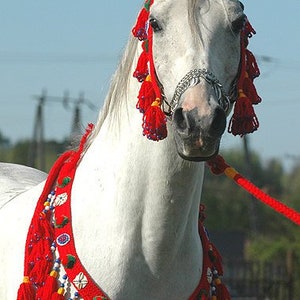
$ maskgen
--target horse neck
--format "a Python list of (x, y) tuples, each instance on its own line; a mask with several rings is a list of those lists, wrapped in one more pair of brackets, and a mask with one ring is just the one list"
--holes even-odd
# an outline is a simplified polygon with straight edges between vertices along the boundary
[[(201, 257), (197, 223), (204, 168), (202, 163), (195, 163), (182, 160), (177, 153), (171, 127), (169, 130), (169, 135), (165, 140), (158, 142), (149, 141), (142, 136), (141, 127), (142, 117), (135, 108), (135, 101), (137, 96), (139, 85), (134, 78), (129, 81), (127, 92), (123, 94), (123, 99), (109, 99), (112, 106), (118, 100), (118, 111), (113, 113), (114, 117), (108, 113), (101, 127), (97, 132), (83, 157), (78, 169), (74, 184), (77, 194), (84, 194), (95, 217), (88, 216), (93, 227), (97, 226), (97, 220), (101, 219), (97, 233), (102, 232), (102, 239), (107, 244), (119, 242), (114, 240), (114, 230), (116, 239), (120, 239), (120, 233), (124, 232), (126, 239), (130, 241), (143, 256), (153, 272), (159, 272), (170, 260), (177, 259), (181, 256), (187, 257), (186, 252), (194, 258), (189, 257), (189, 261), (193, 263)], [(79, 182), (89, 182), (83, 187)], [(126, 247), (124, 243), (119, 247)], [(108, 237), (105, 232), (110, 232)]]

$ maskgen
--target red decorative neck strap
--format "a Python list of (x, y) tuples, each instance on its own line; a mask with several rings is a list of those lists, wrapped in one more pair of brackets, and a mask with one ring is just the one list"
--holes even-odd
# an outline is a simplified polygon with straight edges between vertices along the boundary
[[(74, 295), (74, 299), (109, 300), (108, 296), (94, 281), (82, 264), (76, 252), (72, 227), (71, 202), (71, 191), (77, 165), (83, 151), (85, 142), (93, 127), (91, 124), (82, 139), (78, 150), (65, 152), (56, 162), (50, 172), (32, 218), (27, 237), (25, 249), (24, 272), (24, 279), (19, 289), (17, 300), (61, 300), (65, 299), (65, 286), (67, 282), (71, 283), (77, 291)], [(202, 299), (200, 300), (212, 299), (225, 300), (230, 299), (227, 289), (221, 282), (219, 276), (223, 274), (220, 255), (208, 238), (203, 224), (204, 218), (204, 206), (200, 206), (199, 219), (199, 233), (203, 248), (203, 266), (202, 277), (196, 290), (189, 298), (189, 300)], [(61, 264), (64, 268), (66, 273), (57, 283)], [(59, 259), (54, 259), (56, 249), (59, 254)]]

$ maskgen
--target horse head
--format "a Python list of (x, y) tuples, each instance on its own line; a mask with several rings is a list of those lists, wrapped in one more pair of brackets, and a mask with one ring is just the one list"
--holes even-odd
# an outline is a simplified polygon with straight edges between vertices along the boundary
[[(196, 161), (207, 160), (218, 153), (221, 137), (226, 127), (226, 119), (234, 103), (237, 99), (238, 91), (242, 91), (238, 85), (239, 76), (243, 67), (243, 48), (246, 38), (241, 35), (248, 18), (243, 13), (244, 7), (240, 2), (235, 0), (191, 0), (183, 1), (165, 0), (145, 2), (144, 14), (140, 15), (139, 19), (147, 19), (145, 30), (137, 31), (142, 26), (136, 25), (134, 34), (142, 40), (146, 40), (149, 43), (142, 48), (149, 48), (148, 70), (144, 74), (143, 82), (149, 72), (154, 86), (155, 101), (151, 106), (161, 106), (172, 126), (168, 126), (175, 138), (178, 152), (184, 159)], [(166, 137), (166, 128), (158, 129), (160, 138), (147, 133), (150, 122), (144, 119), (144, 124), (146, 128), (146, 135), (151, 139), (157, 140)], [(237, 131), (232, 133), (240, 134), (249, 133)], [(147, 115), (153, 116), (153, 111)]]

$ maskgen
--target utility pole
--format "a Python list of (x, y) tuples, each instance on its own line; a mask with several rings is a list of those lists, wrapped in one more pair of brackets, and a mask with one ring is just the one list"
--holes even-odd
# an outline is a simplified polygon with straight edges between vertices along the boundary
[(73, 119), (71, 131), (71, 140), (75, 138), (81, 134), (81, 123), (82, 125), (81, 118), (81, 106), (84, 102), (85, 104), (84, 94), (81, 92), (77, 101), (74, 102), (74, 106)]
[(44, 106), (46, 99), (46, 90), (43, 90), (41, 95), (38, 99), (38, 104), (35, 117), (34, 126), (33, 138), (31, 144), (28, 161), (29, 166), (37, 168), (37, 169), (45, 171), (45, 156), (44, 133)]
[(62, 97), (50, 96), (47, 95), (46, 90), (43, 90), (41, 96), (34, 96), (34, 98), (38, 100), (38, 102), (35, 119), (34, 123), (33, 136), (29, 153), (28, 158), (28, 165), (35, 168), (45, 171), (46, 167), (45, 158), (45, 150), (44, 127), (44, 107), (47, 102), (55, 102), (62, 103), (65, 109), (69, 109), (69, 105), (72, 104), (74, 105), (74, 112), (72, 125), (70, 137), (71, 139), (81, 134), (81, 105), (85, 104), (90, 110), (95, 110), (95, 106), (92, 102), (85, 98), (83, 92), (80, 93), (78, 98), (73, 98), (69, 97), (69, 93), (66, 91)]

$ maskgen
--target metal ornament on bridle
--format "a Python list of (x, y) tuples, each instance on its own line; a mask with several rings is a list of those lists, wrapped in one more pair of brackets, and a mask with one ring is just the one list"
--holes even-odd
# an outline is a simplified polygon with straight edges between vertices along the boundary
[(200, 83), (203, 79), (211, 86), (215, 93), (219, 104), (224, 110), (227, 113), (230, 107), (230, 104), (235, 101), (229, 96), (231, 95), (226, 94), (222, 85), (213, 73), (208, 71), (208, 70), (204, 68), (202, 69), (196, 69), (192, 70), (186, 74), (178, 84), (175, 90), (173, 98), (169, 104), (170, 110), (170, 115), (174, 112), (178, 105), (180, 99), (184, 92), (189, 88), (195, 86)]

